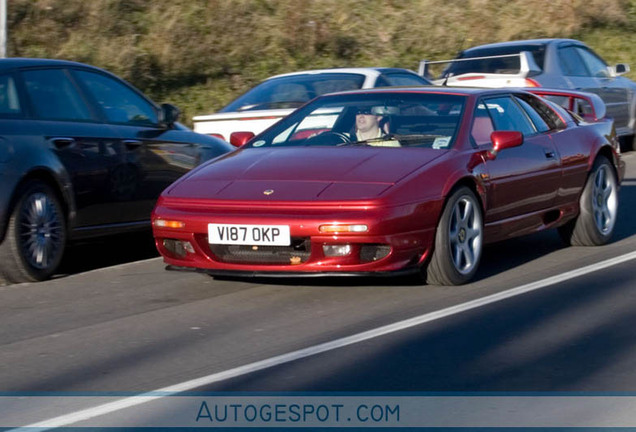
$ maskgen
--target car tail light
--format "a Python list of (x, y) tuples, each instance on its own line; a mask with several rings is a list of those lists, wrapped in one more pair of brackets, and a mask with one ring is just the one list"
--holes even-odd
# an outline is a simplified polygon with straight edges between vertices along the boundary
[(536, 81), (530, 78), (526, 78), (525, 81), (525, 86), (528, 87), (541, 87), (541, 85)]
[(215, 133), (211, 133), (207, 135), (223, 140), (226, 140), (224, 136), (221, 134)]
[(475, 80), (483, 79), (487, 78), (483, 75), (474, 75), (472, 76), (459, 77), (458, 76), (457, 81), (464, 81)]

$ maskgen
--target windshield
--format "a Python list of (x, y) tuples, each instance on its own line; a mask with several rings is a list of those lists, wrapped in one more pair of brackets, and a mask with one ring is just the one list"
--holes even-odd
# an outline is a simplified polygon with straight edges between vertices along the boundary
[(315, 97), (328, 93), (360, 89), (364, 85), (365, 75), (350, 73), (315, 73), (317, 74), (297, 75), (269, 79), (256, 86), (219, 111), (224, 112), (272, 109), (297, 108)]
[(375, 92), (371, 93), (327, 96), (318, 99), (302, 108), (252, 140), (248, 147), (319, 146), (352, 146), (405, 147), (424, 147), (436, 149), (447, 149), (453, 146), (464, 108), (466, 96), (428, 93)]
[[(509, 73), (514, 74), (519, 72), (520, 68), (520, 60), (518, 56), (474, 60), (450, 63), (452, 64), (443, 72), (442, 77), (453, 76), (469, 73)], [(514, 45), (507, 46), (471, 49), (461, 53), (457, 58), (462, 59), (481, 57), (487, 57), (518, 54), (523, 51), (527, 51), (531, 53), (537, 66), (543, 70), (545, 54), (545, 45)]]

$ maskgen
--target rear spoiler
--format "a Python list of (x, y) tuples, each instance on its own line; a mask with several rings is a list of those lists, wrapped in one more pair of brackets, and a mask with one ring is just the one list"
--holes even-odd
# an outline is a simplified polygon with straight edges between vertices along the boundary
[[(520, 65), (519, 72), (515, 74), (505, 74), (508, 76), (512, 75), (521, 78), (525, 78), (529, 76), (536, 75), (542, 71), (536, 63), (532, 54), (527, 51), (523, 51), (515, 54), (466, 58), (458, 58), (450, 60), (433, 61), (421, 60), (419, 64), (418, 73), (420, 75), (427, 78), (431, 78), (429, 66), (433, 64), (450, 64), (458, 62), (472, 61), (477, 60), (502, 58), (519, 57)], [(454, 78), (463, 75), (458, 75), (452, 77)]]
[(558, 103), (563, 107), (581, 116), (588, 121), (598, 122), (606, 118), (606, 106), (602, 99), (597, 94), (584, 92), (557, 89), (535, 88), (527, 88), (523, 90), (548, 99), (551, 97), (565, 98), (565, 101)]

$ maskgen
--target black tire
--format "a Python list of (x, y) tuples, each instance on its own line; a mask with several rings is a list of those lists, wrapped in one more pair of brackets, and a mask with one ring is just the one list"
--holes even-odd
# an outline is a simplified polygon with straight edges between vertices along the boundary
[(4, 240), (0, 246), (0, 279), (4, 278), (9, 282), (16, 283), (38, 281), (48, 279), (58, 267), (64, 252), (66, 241), (66, 224), (63, 209), (59, 199), (49, 185), (41, 181), (32, 181), (24, 185), (18, 193), (19, 199), (12, 210)]
[(607, 243), (612, 236), (617, 219), (618, 210), (618, 183), (616, 173), (613, 167), (606, 157), (600, 155), (596, 160), (586, 182), (579, 201), (579, 215), (573, 220), (558, 229), (559, 234), (566, 244), (578, 246), (595, 246)]
[(468, 282), (476, 273), (482, 253), (483, 243), (483, 216), (481, 206), (474, 193), (467, 187), (460, 187), (448, 198), (437, 227), (433, 252), (426, 269), (425, 277), (428, 284), (445, 285), (459, 285)]

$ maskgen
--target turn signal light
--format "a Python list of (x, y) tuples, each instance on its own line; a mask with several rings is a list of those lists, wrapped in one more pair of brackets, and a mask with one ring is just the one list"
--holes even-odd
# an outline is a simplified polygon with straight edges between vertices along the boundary
[(161, 228), (165, 228), (180, 229), (185, 227), (185, 223), (181, 221), (167, 220), (160, 219), (156, 219), (153, 223), (155, 227)]
[(368, 226), (363, 224), (354, 224), (350, 225), (323, 225), (319, 226), (319, 232), (324, 233), (345, 233), (350, 232), (354, 233), (367, 232), (368, 230)]

